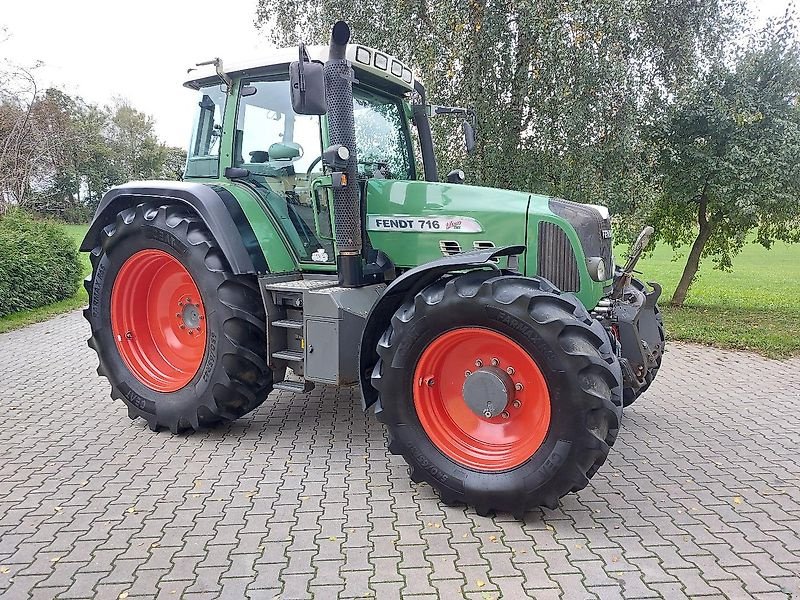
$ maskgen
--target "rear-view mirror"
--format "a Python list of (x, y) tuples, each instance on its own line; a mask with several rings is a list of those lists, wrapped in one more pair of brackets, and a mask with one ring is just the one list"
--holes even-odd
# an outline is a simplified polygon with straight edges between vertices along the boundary
[(300, 60), (290, 63), (289, 70), (291, 101), (295, 113), (309, 115), (323, 115), (327, 112), (326, 97), (323, 63), (309, 60), (305, 47), (302, 43), (299, 50)]

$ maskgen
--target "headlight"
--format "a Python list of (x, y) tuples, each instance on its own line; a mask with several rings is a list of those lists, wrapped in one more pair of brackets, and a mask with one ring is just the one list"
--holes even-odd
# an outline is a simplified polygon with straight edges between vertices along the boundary
[(587, 259), (587, 265), (590, 277), (595, 281), (602, 282), (607, 280), (607, 275), (605, 261), (600, 257), (591, 257)]

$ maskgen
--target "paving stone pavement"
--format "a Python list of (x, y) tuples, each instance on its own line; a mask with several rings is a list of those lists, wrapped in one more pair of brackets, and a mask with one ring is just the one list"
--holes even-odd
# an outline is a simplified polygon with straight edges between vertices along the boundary
[(483, 519), (470, 509), (444, 507), (427, 485), (410, 483), (403, 460), (386, 454), (382, 426), (360, 410), (357, 391), (320, 387), (306, 397), (275, 392), (259, 410), (221, 429), (190, 435), (153, 434), (142, 421), (130, 421), (122, 404), (108, 399), (108, 385), (95, 374), (96, 358), (86, 346), (87, 327), (78, 311), (0, 337), (0, 595), (4, 598), (343, 598), (600, 598), (800, 598), (800, 358), (779, 363), (748, 354), (673, 344), (654, 388), (626, 412), (621, 434), (608, 462), (584, 491), (566, 496), (557, 510), (535, 510), (522, 523), (505, 514)]

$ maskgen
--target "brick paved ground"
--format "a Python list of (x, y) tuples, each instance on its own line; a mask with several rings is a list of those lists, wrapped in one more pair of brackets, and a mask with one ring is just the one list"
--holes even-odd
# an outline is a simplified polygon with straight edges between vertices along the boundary
[(0, 595), (9, 598), (271, 598), (340, 597), (479, 598), (565, 598), (800, 597), (800, 360), (773, 362), (751, 355), (674, 345), (655, 387), (629, 411), (609, 463), (582, 493), (566, 496), (558, 510), (531, 511), (523, 524), (505, 515), (483, 519), (470, 510), (440, 506), (430, 488), (409, 482), (403, 461), (386, 455), (381, 426), (357, 409), (357, 395), (349, 390), (317, 389), (307, 398), (275, 393), (260, 410), (220, 430), (187, 436), (151, 433), (141, 421), (130, 422), (122, 405), (107, 398), (107, 384), (95, 375), (96, 360), (83, 341), (88, 332), (78, 312), (0, 337)]

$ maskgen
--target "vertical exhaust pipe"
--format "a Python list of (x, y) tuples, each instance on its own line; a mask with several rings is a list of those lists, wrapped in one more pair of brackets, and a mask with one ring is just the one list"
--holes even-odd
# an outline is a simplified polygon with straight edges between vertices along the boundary
[(345, 58), (347, 45), (351, 34), (349, 26), (343, 21), (339, 21), (334, 24), (332, 31), (328, 59), (324, 66), (329, 134), (330, 144), (340, 144), (348, 148), (350, 155), (345, 172), (347, 183), (345, 187), (333, 188), (334, 220), (337, 249), (337, 264), (339, 276), (339, 285), (343, 287), (356, 287), (363, 284), (362, 238), (356, 143), (353, 103), (353, 82), (355, 75), (351, 65)]

